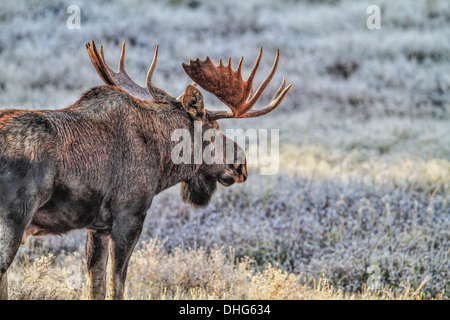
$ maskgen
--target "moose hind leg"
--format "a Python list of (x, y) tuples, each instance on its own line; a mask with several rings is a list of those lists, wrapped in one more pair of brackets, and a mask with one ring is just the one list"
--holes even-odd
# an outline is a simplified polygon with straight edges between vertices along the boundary
[(109, 233), (104, 231), (89, 230), (87, 235), (86, 250), (87, 267), (90, 281), (90, 285), (89, 296), (91, 300), (104, 300), (106, 295), (106, 267), (108, 259)]

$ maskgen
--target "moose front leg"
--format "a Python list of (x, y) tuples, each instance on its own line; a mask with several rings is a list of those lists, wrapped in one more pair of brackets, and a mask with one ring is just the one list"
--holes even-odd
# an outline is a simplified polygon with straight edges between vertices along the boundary
[[(36, 206), (33, 202), (25, 201), (15, 206), (11, 205), (13, 208), (9, 210), (3, 210), (0, 207), (0, 300), (6, 300), (8, 296), (7, 271), (13, 260), (18, 250), (22, 240), (23, 235), (32, 215), (34, 214)], [(32, 208), (27, 211), (22, 208)]]
[(8, 288), (7, 271), (0, 276), (0, 300), (6, 300), (8, 297)]
[(87, 235), (86, 250), (87, 268), (90, 280), (89, 298), (92, 300), (104, 300), (106, 295), (106, 267), (108, 259), (109, 235), (109, 231), (89, 230)]
[(140, 236), (142, 230), (146, 209), (143, 213), (135, 214), (123, 214), (119, 221), (115, 222), (111, 232), (110, 243), (111, 268), (109, 289), (110, 293), (110, 299), (119, 300), (123, 299), (128, 263), (134, 248)]

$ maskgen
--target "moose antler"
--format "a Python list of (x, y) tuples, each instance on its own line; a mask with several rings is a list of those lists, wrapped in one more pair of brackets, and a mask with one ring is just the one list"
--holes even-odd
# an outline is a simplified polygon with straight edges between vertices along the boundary
[(177, 100), (161, 89), (156, 87), (152, 82), (153, 73), (156, 66), (158, 51), (158, 44), (156, 47), (152, 63), (148, 71), (146, 79), (146, 87), (142, 87), (136, 84), (128, 75), (125, 71), (125, 42), (123, 42), (119, 64), (118, 72), (115, 72), (106, 64), (103, 52), (103, 46), (100, 47), (100, 55), (99, 55), (93, 40), (91, 43), (87, 43), (86, 47), (91, 60), (97, 72), (104, 82), (107, 84), (116, 86), (124, 90), (134, 97), (141, 100), (160, 100), (173, 101)]
[(261, 60), (262, 52), (261, 47), (259, 54), (247, 80), (243, 80), (241, 72), (243, 57), (240, 60), (236, 71), (232, 70), (230, 57), (227, 66), (224, 66), (221, 59), (217, 67), (209, 57), (202, 61), (198, 58), (195, 60), (190, 60), (188, 64), (183, 63), (182, 65), (185, 71), (190, 78), (204, 89), (214, 95), (231, 109), (231, 112), (223, 111), (207, 111), (210, 120), (214, 120), (226, 118), (245, 118), (258, 117), (267, 114), (276, 108), (284, 98), (292, 84), (286, 87), (284, 78), (282, 83), (268, 106), (260, 110), (255, 111), (251, 110), (273, 77), (277, 68), (279, 59), (279, 50), (277, 47), (277, 54), (271, 70), (254, 94), (252, 84)]

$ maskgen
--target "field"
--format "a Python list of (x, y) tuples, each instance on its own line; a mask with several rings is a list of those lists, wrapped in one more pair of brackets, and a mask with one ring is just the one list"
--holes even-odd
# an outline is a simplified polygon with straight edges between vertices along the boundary
[[(234, 64), (244, 55), (244, 75), (248, 73), (261, 45), (265, 51), (255, 83), (259, 83), (271, 66), (278, 46), (281, 53), (278, 71), (258, 105), (267, 103), (283, 77), (294, 85), (280, 107), (269, 115), (258, 119), (221, 121), (222, 129), (280, 129), (279, 172), (269, 176), (260, 175), (259, 166), (251, 168), (249, 178), (244, 184), (219, 188), (210, 205), (204, 209), (195, 209), (180, 200), (179, 185), (155, 197), (147, 216), (143, 233), (130, 263), (126, 293), (126, 299), (449, 299), (450, 284), (450, 2), (444, 0), (396, 1), (378, 1), (381, 11), (381, 30), (369, 30), (366, 25), (368, 1), (282, 0), (221, 1), (191, 0), (67, 2), (45, 0), (35, 4), (6, 0), (0, 13), (0, 108), (5, 109), (58, 109), (74, 103), (85, 90), (102, 83), (91, 64), (84, 44), (92, 39), (104, 46), (106, 61), (116, 68), (122, 41), (127, 41), (127, 72), (139, 83), (143, 84), (155, 45), (159, 43), (159, 56), (154, 78), (155, 84), (177, 97), (190, 82), (179, 64), (208, 55), (215, 60), (231, 57)], [(80, 230), (63, 235), (29, 239), (28, 245), (21, 248), (9, 272), (11, 299), (86, 299), (88, 295), (84, 251), (86, 231)], [(80, 29), (68, 30), (66, 9), (71, 3), (81, 7)], [(367, 289), (370, 265), (379, 268), (379, 291)], [(205, 93), (208, 109), (224, 109), (219, 100)]]

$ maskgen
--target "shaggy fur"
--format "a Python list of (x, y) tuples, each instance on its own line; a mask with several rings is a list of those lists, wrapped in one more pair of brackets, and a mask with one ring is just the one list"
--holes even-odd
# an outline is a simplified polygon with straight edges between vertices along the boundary
[(212, 177), (208, 177), (204, 175), (200, 175), (190, 179), (185, 182), (181, 182), (181, 192), (182, 200), (193, 205), (195, 207), (203, 207), (207, 206), (217, 188), (217, 182)]
[(150, 206), (154, 195), (182, 181), (182, 198), (196, 206), (206, 206), (216, 188), (216, 181), (228, 181), (231, 175), (234, 182), (243, 182), (247, 176), (246, 171), (230, 170), (234, 165), (218, 164), (174, 164), (171, 159), (171, 151), (176, 143), (170, 139), (174, 129), (185, 129), (193, 133), (195, 120), (201, 120), (204, 131), (218, 126), (206, 119), (198, 106), (203, 106), (203, 99), (199, 90), (193, 87), (186, 92), (183, 103), (176, 101), (145, 101), (137, 100), (121, 89), (111, 86), (103, 86), (90, 89), (73, 105), (65, 109), (53, 111), (29, 111), (7, 110), (0, 113), (0, 298), (7, 298), (6, 272), (12, 261), (23, 238), (29, 235), (61, 234), (74, 229), (84, 228), (89, 229), (86, 248), (88, 272), (91, 280), (90, 297), (94, 299), (104, 299), (106, 294), (105, 268), (109, 251), (112, 265), (110, 285), (111, 298), (122, 299), (128, 261), (140, 234), (146, 213)]

